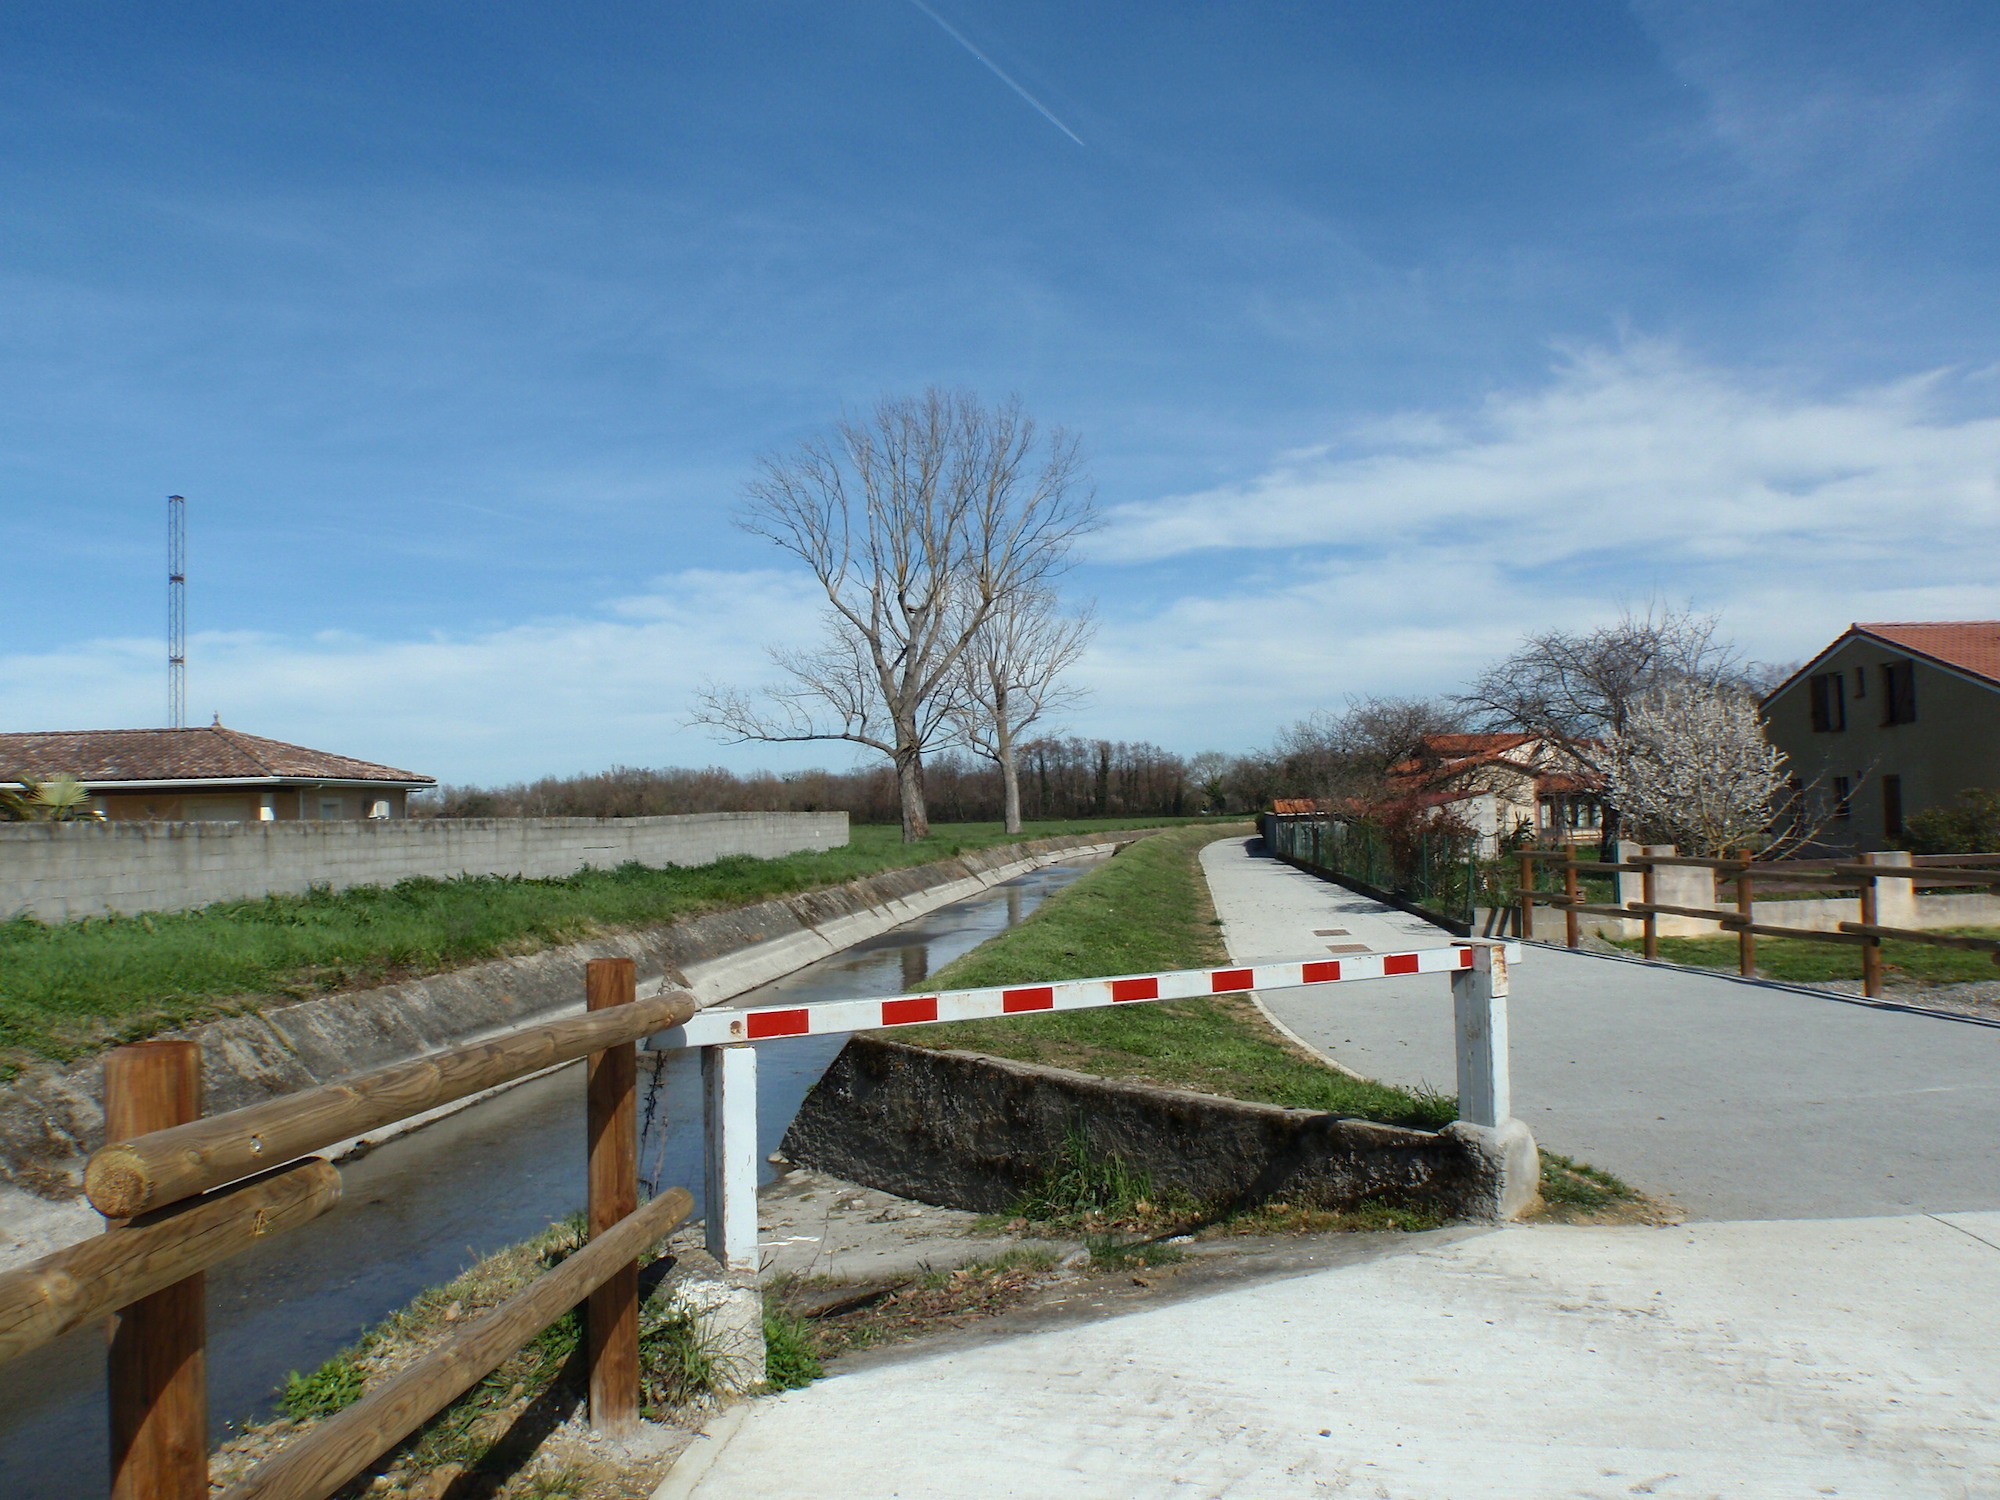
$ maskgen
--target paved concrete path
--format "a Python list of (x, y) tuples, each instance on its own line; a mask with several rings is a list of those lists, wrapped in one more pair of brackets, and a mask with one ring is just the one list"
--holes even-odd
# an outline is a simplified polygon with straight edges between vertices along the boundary
[[(1859, 1004), (1735, 979), (1531, 946), (1513, 971), (1510, 1011), (1514, 1108), (1542, 1145), (1606, 1168), (1704, 1218), (1743, 1219), (2000, 1209), (2000, 1026)], [(1232, 957), (1240, 961), (1321, 953), (1337, 945), (1362, 942), (1377, 950), (1450, 942), (1438, 928), (1270, 859), (1257, 839), (1210, 845), (1202, 858)], [(1397, 1083), (1454, 1088), (1450, 1001), (1442, 980), (1409, 978), (1262, 996), (1269, 1013), (1294, 1034), (1359, 1073)]]
[(1394, 1254), (1115, 1317), (868, 1368), (747, 1408), (700, 1440), (661, 1494), (676, 1497), (930, 1497), (1373, 1496), (1542, 1500), (1563, 1496), (1990, 1496), (2000, 1489), (2000, 1368), (1990, 1342), (2000, 1319), (2000, 1214), (1934, 1218), (1690, 1225), (1675, 1229), (1522, 1229), (1412, 1237)]
[[(726, 1413), (678, 1464), (661, 1497), (1230, 1497), (1354, 1496), (1462, 1500), (1653, 1496), (2000, 1496), (2000, 1213), (1993, 1209), (1994, 1031), (1538, 950), (1519, 968), (1514, 1009), (1516, 1109), (1547, 1143), (1628, 1173), (1710, 1216), (1675, 1228), (1464, 1228), (1350, 1246), (1340, 1264), (1105, 1319), (993, 1339), (870, 1367)], [(1380, 949), (1449, 940), (1430, 928), (1235, 846), (1212, 846), (1206, 861), (1233, 958), (1287, 957), (1355, 942)], [(1290, 1014), (1351, 1066), (1391, 1078), (1451, 1084), (1450, 1009), (1442, 983), (1388, 981), (1333, 990), (1342, 1004)], [(1926, 1212), (1847, 1219), (1885, 1201), (1918, 1203)]]

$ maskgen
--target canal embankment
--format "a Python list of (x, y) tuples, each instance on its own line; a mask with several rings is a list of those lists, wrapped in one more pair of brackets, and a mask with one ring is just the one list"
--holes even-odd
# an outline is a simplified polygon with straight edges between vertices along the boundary
[[(647, 994), (671, 987), (688, 989), (703, 1005), (716, 1004), (1045, 864), (1112, 851), (1142, 835), (1130, 831), (1073, 834), (968, 851), (946, 860), (874, 873), (845, 883), (383, 985), (291, 1001), (247, 997), (240, 1013), (167, 1034), (188, 1036), (202, 1044), (208, 1113), (240, 1107), (581, 1008), (584, 966), (595, 957), (631, 957)], [(94, 1058), (28, 1070), (0, 1088), (0, 1267), (19, 1264), (97, 1231), (100, 1223), (80, 1197), (83, 1162), (102, 1141), (101, 1070)], [(480, 1101), (477, 1096), (406, 1123), (404, 1130)], [(336, 1149), (344, 1155), (364, 1143), (355, 1140)]]

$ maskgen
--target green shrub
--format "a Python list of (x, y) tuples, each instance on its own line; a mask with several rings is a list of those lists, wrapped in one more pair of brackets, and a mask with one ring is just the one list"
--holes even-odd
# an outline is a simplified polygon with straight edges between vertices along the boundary
[(1905, 840), (1910, 850), (1918, 854), (1943, 855), (2000, 852), (2000, 790), (1970, 788), (1959, 791), (1957, 807), (1931, 809), (1911, 816), (1905, 824)]

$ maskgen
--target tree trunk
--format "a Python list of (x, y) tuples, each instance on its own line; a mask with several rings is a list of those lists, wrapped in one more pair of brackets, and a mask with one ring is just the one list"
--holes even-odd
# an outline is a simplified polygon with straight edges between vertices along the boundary
[(926, 808), (921, 750), (913, 748), (897, 752), (896, 762), (901, 804), (902, 835), (905, 843), (915, 843), (929, 836), (930, 828)]
[(1003, 681), (996, 681), (992, 707), (994, 739), (1004, 790), (1004, 829), (1007, 834), (1018, 835), (1022, 830), (1019, 780), (1013, 731), (1011, 727), (1007, 684)]

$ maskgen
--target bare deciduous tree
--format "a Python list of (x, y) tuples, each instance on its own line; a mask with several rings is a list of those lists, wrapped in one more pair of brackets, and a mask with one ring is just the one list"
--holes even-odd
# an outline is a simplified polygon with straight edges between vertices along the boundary
[(843, 420), (831, 433), (761, 461), (738, 524), (804, 561), (828, 596), (827, 630), (819, 645), (771, 653), (789, 681), (757, 700), (735, 687), (712, 684), (700, 690), (692, 718), (740, 741), (846, 740), (890, 757), (899, 780), (904, 838), (912, 842), (929, 834), (923, 783), (923, 754), (943, 733), (960, 659), (993, 610), (1045, 585), (1066, 566), (1073, 543), (1094, 521), (1094, 503), (1074, 437), (1058, 429), (1044, 440), (1016, 401), (989, 408), (968, 393), (932, 390), (917, 398), (884, 399), (867, 418)]
[[(1603, 776), (1609, 771), (1605, 748), (1611, 738), (1625, 730), (1636, 706), (1665, 687), (1680, 684), (1716, 689), (1736, 686), (1742, 669), (1736, 651), (1719, 633), (1718, 617), (1655, 604), (1640, 615), (1627, 609), (1616, 623), (1585, 632), (1551, 631), (1528, 637), (1515, 652), (1486, 670), (1458, 702), (1484, 728), (1535, 735), (1587, 771)], [(1607, 851), (1617, 836), (1618, 803), (1607, 798), (1604, 840)]]
[(1754, 699), (1740, 690), (1692, 682), (1664, 683), (1628, 707), (1624, 723), (1605, 740), (1607, 789), (1617, 806), (1648, 835), (1675, 844), (1685, 854), (1713, 858), (1747, 846), (1764, 853), (1780, 839), (1774, 827), (1788, 790), (1784, 755), (1769, 743)]
[(979, 755), (998, 764), (1003, 780), (1005, 830), (1019, 834), (1022, 824), (1016, 745), (1022, 733), (1045, 717), (1073, 704), (1081, 693), (1061, 680), (1085, 650), (1097, 627), (1089, 609), (1065, 616), (1055, 593), (1046, 587), (1027, 588), (995, 606), (972, 636), (962, 656), (948, 714), (962, 741)]
[(1291, 795), (1304, 794), (1319, 798), (1377, 800), (1389, 792), (1392, 768), (1410, 756), (1427, 736), (1461, 731), (1465, 716), (1449, 701), (1417, 698), (1369, 697), (1349, 699), (1342, 712), (1321, 711), (1281, 731), (1275, 751), (1280, 777)]

